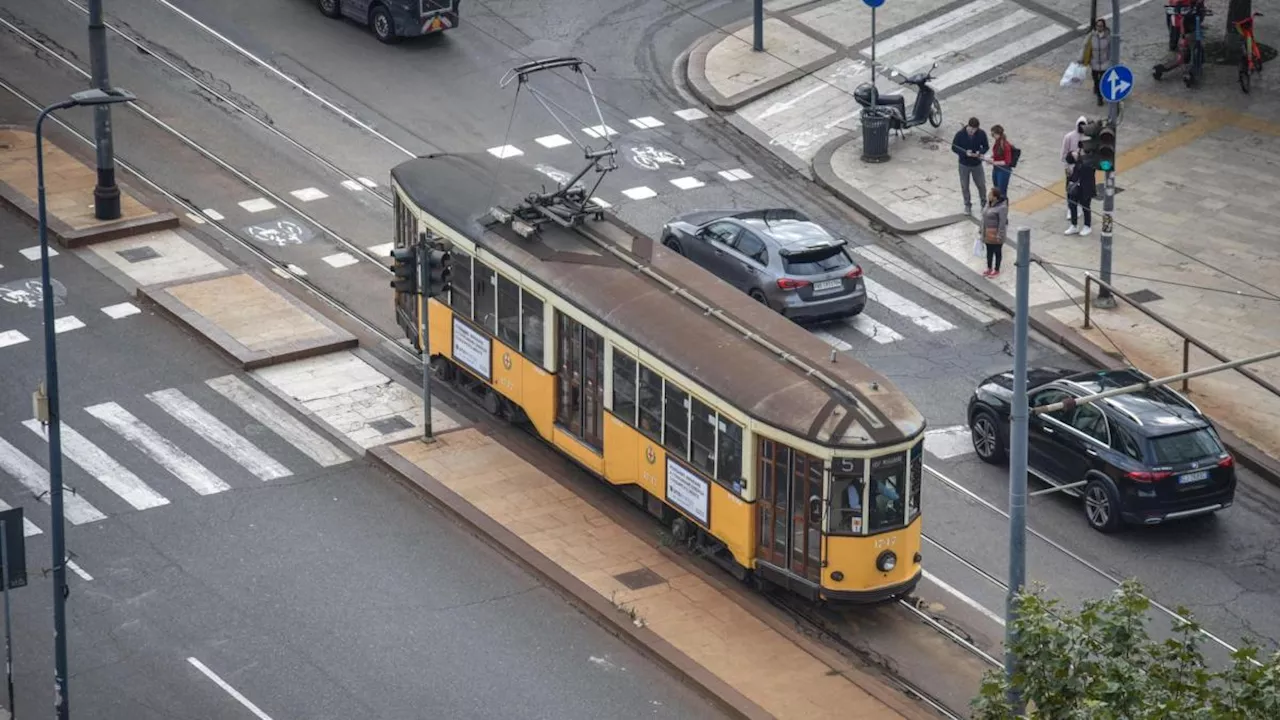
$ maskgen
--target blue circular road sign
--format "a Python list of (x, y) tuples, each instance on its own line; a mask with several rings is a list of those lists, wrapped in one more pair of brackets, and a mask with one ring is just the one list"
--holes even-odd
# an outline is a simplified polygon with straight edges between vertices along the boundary
[(1134, 85), (1134, 76), (1130, 69), (1122, 65), (1112, 67), (1105, 72), (1100, 79), (1100, 91), (1104, 100), (1113, 103), (1122, 101), (1131, 91)]
[(883, 5), (885, 0), (863, 0), (864, 4), (872, 8), (877, 8)]

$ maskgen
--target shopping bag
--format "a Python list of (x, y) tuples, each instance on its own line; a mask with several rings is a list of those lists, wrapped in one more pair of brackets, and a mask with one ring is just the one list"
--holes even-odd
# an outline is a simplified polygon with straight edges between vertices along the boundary
[(981, 232), (977, 237), (975, 237), (973, 249), (973, 256), (980, 258), (985, 257), (985, 244), (981, 235)]
[(1065, 71), (1060, 82), (1060, 87), (1067, 87), (1071, 85), (1077, 85), (1083, 82), (1088, 73), (1084, 65), (1078, 62), (1072, 62)]

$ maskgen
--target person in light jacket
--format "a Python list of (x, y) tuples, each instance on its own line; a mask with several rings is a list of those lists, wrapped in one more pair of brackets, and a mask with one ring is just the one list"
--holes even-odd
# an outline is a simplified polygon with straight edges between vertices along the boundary
[(987, 203), (982, 214), (981, 232), (986, 251), (987, 270), (982, 274), (986, 277), (993, 278), (999, 275), (1001, 266), (1003, 245), (1006, 240), (1008, 217), (1008, 207), (1007, 200), (998, 189), (992, 188), (989, 194)]
[(1104, 103), (1100, 88), (1100, 80), (1106, 69), (1110, 67), (1110, 61), (1111, 39), (1109, 29), (1104, 19), (1098, 19), (1086, 40), (1083, 56), (1082, 63), (1090, 68), (1093, 83), (1093, 87), (1097, 105), (1101, 107)]
[[(1074, 129), (1064, 135), (1060, 155), (1063, 166), (1064, 175), (1069, 176), (1075, 160), (1068, 162), (1068, 156), (1073, 156), (1079, 152), (1085, 126), (1089, 119), (1082, 115), (1077, 119)], [(1068, 203), (1066, 218), (1071, 219), (1071, 211)]]

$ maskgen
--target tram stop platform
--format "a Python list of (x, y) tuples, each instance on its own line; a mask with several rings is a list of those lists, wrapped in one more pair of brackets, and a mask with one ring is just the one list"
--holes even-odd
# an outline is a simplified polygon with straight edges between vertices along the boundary
[(690, 571), (677, 555), (638, 536), (587, 502), (566, 486), (477, 428), (471, 427), (439, 434), (431, 444), (417, 440), (370, 449), (370, 455), (415, 483), (460, 518), (507, 549), (551, 583), (572, 595), (584, 610), (606, 623), (738, 717), (816, 720), (820, 718), (863, 719), (919, 719), (936, 717), (872, 674), (846, 663), (828, 662), (801, 645), (785, 627), (776, 627), (744, 607), (713, 579)]

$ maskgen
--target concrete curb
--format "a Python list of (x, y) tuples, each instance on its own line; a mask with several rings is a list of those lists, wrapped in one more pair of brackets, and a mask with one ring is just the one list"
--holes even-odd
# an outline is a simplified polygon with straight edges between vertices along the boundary
[(651, 630), (636, 626), (602, 596), (408, 460), (386, 445), (368, 449), (366, 455), (390, 471), (411, 482), (464, 524), (495, 542), (541, 579), (571, 596), (576, 605), (601, 625), (643, 652), (734, 717), (746, 720), (771, 720), (772, 715), (671, 645)]
[[(903, 238), (896, 244), (918, 264), (944, 271), (1010, 314), (1014, 312), (1015, 298), (989, 283), (975, 283), (976, 274), (953, 258), (926, 241)], [(1115, 369), (1127, 366), (1122, 359), (1081, 336), (1075, 329), (1051, 316), (1045, 310), (1033, 310), (1028, 322), (1031, 328), (1064, 347), (1087, 362), (1100, 369)], [(1216, 428), (1228, 448), (1240, 464), (1257, 474), (1269, 484), (1280, 487), (1280, 462), (1215, 422)], [(1008, 244), (1017, 247), (1016, 240), (1011, 239)], [(1032, 259), (1039, 260), (1033, 251)]]
[[(688, 52), (686, 79), (689, 89), (697, 98), (711, 109), (721, 112), (732, 112), (776, 90), (811, 74), (847, 55), (843, 50), (837, 49), (817, 60), (789, 71), (756, 87), (728, 98), (712, 87), (706, 76), (706, 59), (711, 49), (727, 37), (752, 24), (752, 18), (747, 18), (708, 33), (698, 40)], [(831, 39), (820, 36), (802, 24), (794, 21), (787, 14), (776, 14), (766, 10), (765, 17), (783, 22), (799, 32), (827, 46)]]

